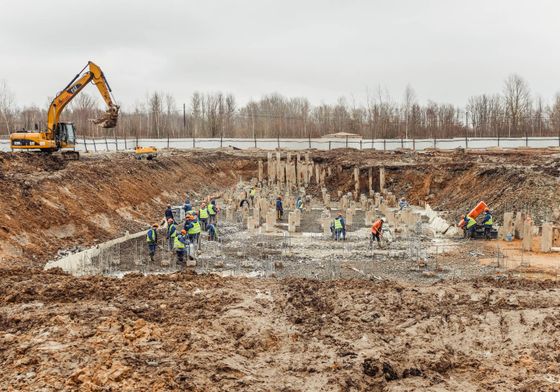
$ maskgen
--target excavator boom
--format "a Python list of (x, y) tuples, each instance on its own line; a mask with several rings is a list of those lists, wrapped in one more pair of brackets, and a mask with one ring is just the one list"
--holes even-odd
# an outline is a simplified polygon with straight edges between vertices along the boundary
[(116, 105), (111, 94), (111, 89), (101, 69), (94, 63), (90, 61), (82, 71), (86, 68), (90, 68), (85, 73), (81, 74), (81, 72), (62, 90), (56, 96), (51, 103), (48, 111), (47, 132), (53, 132), (63, 110), (72, 100), (90, 81), (96, 86), (108, 107), (105, 115), (98, 119), (92, 121), (104, 128), (112, 128), (116, 126), (120, 107)]

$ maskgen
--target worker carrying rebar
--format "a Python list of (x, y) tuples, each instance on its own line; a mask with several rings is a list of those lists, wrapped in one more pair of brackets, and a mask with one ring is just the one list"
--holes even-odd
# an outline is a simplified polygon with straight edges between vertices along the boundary
[(278, 196), (276, 200), (276, 205), (277, 219), (280, 220), (283, 218), (283, 212), (284, 214), (282, 198), (281, 196)]
[(385, 222), (385, 218), (380, 218), (373, 222), (371, 229), (371, 241), (376, 240), (379, 246), (381, 246), (381, 241), (383, 225)]
[(346, 232), (345, 221), (341, 213), (338, 213), (337, 217), (334, 220), (332, 224), (333, 229), (334, 233), (334, 237), (335, 241), (344, 240), (346, 240)]
[(146, 240), (148, 247), (148, 251), (150, 259), (153, 263), (156, 252), (158, 235), (157, 237), (157, 228), (160, 226), (156, 223), (152, 225), (152, 226), (148, 231), (146, 236)]
[(464, 222), (463, 229), (464, 227), (464, 238), (465, 238), (469, 239), (474, 237), (474, 234), (476, 230), (476, 227), (477, 223), (475, 219), (471, 217), (468, 214), (463, 216), (462, 218)]
[(219, 208), (217, 207), (216, 202), (213, 198), (207, 207), (209, 217), (208, 220), (208, 224), (211, 224), (216, 225), (217, 223), (217, 213), (219, 212)]
[(206, 226), (208, 222), (209, 215), (208, 208), (205, 202), (202, 202), (200, 208), (198, 212), (198, 216), (202, 230), (206, 231)]
[(168, 242), (168, 249), (170, 252), (173, 248), (175, 240), (175, 237), (178, 235), (175, 223), (173, 219), (169, 218), (167, 221), (167, 235), (166, 235)]
[(201, 230), (201, 225), (194, 215), (187, 215), (184, 229), (185, 229), (188, 235), (189, 241), (199, 247), (199, 243)]
[(482, 225), (484, 226), (484, 233), (485, 237), (487, 240), (491, 239), (491, 235), (493, 223), (493, 217), (489, 209), (487, 207), (484, 211), (485, 214), (482, 221)]
[(176, 253), (177, 259), (177, 264), (182, 270), (185, 265), (184, 258), (186, 252), (187, 254), (189, 247), (189, 241), (187, 237), (187, 231), (183, 229), (180, 234), (176, 235), (174, 238), (174, 248)]

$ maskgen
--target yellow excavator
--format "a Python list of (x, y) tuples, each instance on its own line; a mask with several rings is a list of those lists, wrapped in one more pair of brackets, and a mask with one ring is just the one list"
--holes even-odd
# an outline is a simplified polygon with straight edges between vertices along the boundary
[[(112, 91), (102, 71), (97, 65), (90, 61), (74, 78), (65, 88), (58, 93), (51, 103), (48, 112), (47, 129), (43, 131), (16, 132), (10, 135), (10, 145), (13, 150), (37, 150), (42, 152), (51, 153), (63, 149), (74, 149), (76, 141), (76, 130), (73, 123), (59, 121), (62, 111), (90, 81), (95, 84), (106, 103), (108, 108), (102, 117), (91, 121), (103, 128), (115, 128), (120, 110), (112, 95)], [(70, 158), (79, 158), (79, 153), (75, 151), (66, 151), (62, 153)]]

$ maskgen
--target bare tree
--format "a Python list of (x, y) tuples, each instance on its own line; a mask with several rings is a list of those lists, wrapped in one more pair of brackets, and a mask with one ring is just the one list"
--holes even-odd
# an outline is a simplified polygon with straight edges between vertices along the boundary
[(94, 136), (97, 136), (98, 128), (96, 127), (92, 127), (92, 123), (89, 120), (97, 117), (96, 113), (97, 109), (97, 102), (94, 97), (84, 92), (80, 94), (70, 103), (70, 113), (75, 124), (78, 130), (84, 134), (91, 135), (92, 130)]
[(530, 110), (531, 106), (531, 101), (530, 92), (527, 83), (519, 75), (513, 74), (506, 79), (504, 85), (504, 94), (506, 113), (510, 122), (509, 121), (508, 137), (511, 137), (512, 131), (513, 131), (514, 136)]
[(10, 89), (6, 81), (4, 80), (0, 80), (0, 115), (1, 115), (6, 127), (6, 132), (9, 133), (12, 131), (12, 126), (13, 118), (15, 114), (15, 95)]
[(162, 130), (163, 98), (163, 94), (157, 92), (153, 92), (148, 98), (148, 103), (150, 124), (152, 132), (156, 131), (155, 132), (155, 137), (159, 138)]
[(414, 90), (409, 83), (407, 85), (404, 94), (404, 101), (402, 106), (405, 124), (405, 137), (407, 140), (409, 136), (410, 126), (410, 118), (412, 113), (412, 108), (416, 103), (417, 99), (416, 94)]

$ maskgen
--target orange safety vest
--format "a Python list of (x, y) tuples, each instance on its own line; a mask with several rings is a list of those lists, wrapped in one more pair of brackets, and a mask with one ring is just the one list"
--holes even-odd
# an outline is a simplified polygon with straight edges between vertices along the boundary
[(380, 230), (382, 226), (382, 221), (379, 219), (378, 218), (373, 224), (371, 228), (371, 232), (374, 234), (380, 233)]

